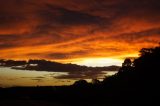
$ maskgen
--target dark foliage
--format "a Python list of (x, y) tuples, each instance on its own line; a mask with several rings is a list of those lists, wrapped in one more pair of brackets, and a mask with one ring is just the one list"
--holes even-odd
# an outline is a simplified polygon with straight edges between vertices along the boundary
[(160, 102), (156, 100), (160, 98), (159, 91), (159, 84), (160, 79), (159, 75), (160, 67), (160, 47), (156, 47), (154, 48), (150, 48), (142, 49), (140, 52), (140, 57), (136, 59), (132, 62), (130, 59), (126, 59), (123, 64), (118, 73), (117, 74), (110, 77), (105, 78), (102, 82), (100, 82), (96, 80), (96, 83), (88, 83), (84, 80), (76, 81), (74, 85), (69, 86), (49, 87), (22, 87), (24, 88), (16, 87), (12, 88), (0, 89), (0, 96), (1, 100), (4, 99), (9, 99), (14, 100), (12, 99), (31, 100), (40, 100), (56, 102), (60, 102), (65, 104), (81, 106), (83, 105), (106, 106), (133, 106), (142, 105), (140, 106), (149, 105), (154, 105)]

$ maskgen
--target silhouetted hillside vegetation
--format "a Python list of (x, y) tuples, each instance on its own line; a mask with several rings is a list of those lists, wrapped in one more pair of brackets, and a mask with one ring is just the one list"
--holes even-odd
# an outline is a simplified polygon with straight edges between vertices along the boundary
[(0, 91), (0, 99), (3, 100), (9, 99), (14, 100), (12, 99), (33, 100), (42, 100), (46, 101), (62, 103), (75, 106), (75, 105), (80, 106), (84, 105), (103, 106), (135, 106), (142, 105), (140, 106), (149, 105), (155, 105), (155, 103), (159, 103), (159, 101), (157, 101), (160, 97), (159, 92), (160, 76), (159, 78), (160, 64), (160, 47), (157, 47), (153, 48), (147, 48), (141, 49), (140, 53), (140, 57), (132, 61), (129, 59), (125, 59), (124, 64), (123, 62), (122, 66), (117, 74), (106, 78), (102, 81), (101, 82), (95, 79), (94, 79), (93, 83), (89, 83), (84, 80), (76, 81), (73, 85), (69, 86), (45, 87), (18, 87), (2, 89)]

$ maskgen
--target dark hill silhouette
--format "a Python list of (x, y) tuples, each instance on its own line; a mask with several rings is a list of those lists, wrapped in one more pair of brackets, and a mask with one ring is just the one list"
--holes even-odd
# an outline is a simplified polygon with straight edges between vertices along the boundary
[(96, 83), (87, 83), (87, 82), (83, 80), (77, 81), (73, 85), (69, 86), (45, 87), (21, 87), (23, 88), (18, 87), (2, 89), (0, 91), (0, 98), (4, 100), (11, 100), (15, 99), (22, 100), (42, 100), (47, 102), (58, 103), (62, 103), (67, 105), (80, 106), (88, 105), (99, 106), (135, 106), (156, 105), (154, 104), (159, 105), (159, 103), (158, 99), (160, 98), (159, 92), (160, 76), (159, 78), (160, 64), (160, 47), (157, 47), (153, 48), (149, 48), (141, 49), (140, 53), (140, 57), (132, 61), (129, 59), (125, 59), (124, 64), (123, 62), (122, 66), (117, 74), (110, 77), (105, 78), (103, 81)]

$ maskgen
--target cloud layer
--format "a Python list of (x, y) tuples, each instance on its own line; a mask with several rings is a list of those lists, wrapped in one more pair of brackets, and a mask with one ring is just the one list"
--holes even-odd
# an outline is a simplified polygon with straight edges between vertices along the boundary
[(28, 59), (29, 58), (42, 58), (61, 61), (74, 61), (78, 59), (93, 58), (124, 58), (129, 55), (136, 54), (140, 48), (144, 47), (148, 47), (157, 45), (160, 40), (160, 1), (158, 0), (115, 0), (72, 0), (12, 0), (8, 1), (4, 0), (0, 0), (0, 48), (1, 54), (0, 58)]

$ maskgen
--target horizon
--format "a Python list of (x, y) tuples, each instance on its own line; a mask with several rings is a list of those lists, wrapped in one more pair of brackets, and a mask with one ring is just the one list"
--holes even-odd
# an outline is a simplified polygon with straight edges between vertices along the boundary
[[(15, 70), (11, 68), (3, 67), (2, 69), (0, 66), (0, 96), (1, 100), (0, 104), (6, 106), (15, 105), (17, 106), (22, 105), (26, 106), (30, 105), (32, 106), (39, 105), (44, 106), (48, 105), (65, 106), (69, 106), (67, 105), (74, 106), (76, 105), (81, 106), (86, 106), (90, 105), (99, 106), (105, 105), (118, 106), (116, 105), (122, 106), (135, 105), (139, 104), (141, 105), (156, 104), (157, 106), (159, 95), (157, 92), (159, 92), (159, 83), (160, 79), (159, 75), (160, 55), (160, 45), (153, 48), (142, 48), (140, 52), (140, 57), (134, 60), (128, 58), (124, 60), (122, 67), (118, 69), (118, 72), (113, 71), (110, 74), (107, 70), (106, 76), (99, 74), (101, 76), (97, 76), (97, 71), (100, 71), (100, 69), (108, 69), (106, 68), (94, 68), (95, 70), (92, 68), (82, 67), (70, 64), (68, 64), (69, 67), (63, 64), (59, 64), (43, 60), (30, 60), (29, 62), (19, 61), (5, 61), (1, 60), (1, 64), (0, 65), (9, 66), (27, 63), (27, 65), (23, 68), (27, 70)], [(45, 71), (41, 71), (45, 68), (52, 69), (50, 73)], [(61, 70), (64, 65), (64, 72), (56, 72), (58, 68)], [(10, 75), (9, 79), (5, 78), (7, 74), (11, 74)], [(73, 68), (76, 69), (78, 68), (82, 70), (73, 71)], [(67, 74), (65, 70), (69, 68), (70, 70)], [(39, 64), (36, 67), (30, 64), (35, 64)], [(151, 73), (153, 70), (154, 74), (152, 76)], [(87, 76), (91, 75), (90, 78)]]
[(144, 106), (151, 105), (158, 103), (159, 96), (160, 68), (160, 0), (0, 0), (0, 106), (135, 106), (139, 105)]
[[(75, 65), (70, 65), (66, 66), (47, 62), (39, 62), (40, 66), (36, 65), (30, 66), (26, 65), (18, 67), (8, 67), (7, 72), (0, 68), (0, 84), (3, 84), (3, 80), (6, 80), (6, 85), (8, 81), (14, 83), (20, 82), (21, 78), (12, 78), (11, 72), (14, 75), (18, 74), (26, 70), (30, 76), (34, 76), (35, 74), (42, 73), (39, 71), (48, 71), (59, 72), (59, 74), (66, 72), (65, 75), (55, 76), (50, 74), (49, 80), (54, 81), (53, 85), (58, 83), (58, 79), (62, 79), (61, 85), (68, 83), (66, 79), (73, 79), (75, 80), (89, 78), (89, 79), (112, 75), (106, 71), (112, 71), (102, 67), (113, 66), (122, 66), (122, 64), (126, 58), (134, 59), (140, 57), (139, 51), (143, 48), (152, 48), (157, 46), (160, 41), (160, 0), (88, 0), (0, 0), (0, 58), (4, 59), (21, 60), (26, 60), (33, 59), (53, 61), (65, 64), (68, 63), (75, 64), (88, 67), (80, 67)], [(44, 75), (33, 79), (29, 77), (28, 83), (32, 83), (37, 84), (41, 83), (43, 84), (47, 83), (47, 79), (43, 82)], [(18, 65), (23, 63), (14, 63), (10, 62), (8, 66)], [(37, 73), (28, 72), (34, 69)], [(89, 68), (89, 67), (101, 67), (101, 68)], [(17, 71), (16, 69), (20, 69), (22, 71)], [(119, 69), (114, 67), (117, 71)]]
[[(91, 58), (90, 59), (84, 60), (80, 60), (80, 62), (66, 62), (53, 60), (39, 59), (25, 59), (27, 60), (23, 59), (0, 59), (0, 60), (9, 61), (7, 60), (20, 61), (24, 61), (28, 62), (30, 60), (43, 60), (47, 61), (60, 63), (63, 64), (75, 64), (80, 66), (95, 67), (101, 67), (116, 66), (122, 66), (122, 64), (124, 60), (120, 59), (116, 59), (108, 58), (104, 59), (106, 58), (94, 58), (96, 59)], [(96, 62), (93, 61), (96, 60)]]

